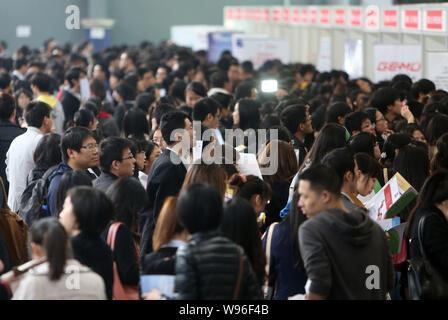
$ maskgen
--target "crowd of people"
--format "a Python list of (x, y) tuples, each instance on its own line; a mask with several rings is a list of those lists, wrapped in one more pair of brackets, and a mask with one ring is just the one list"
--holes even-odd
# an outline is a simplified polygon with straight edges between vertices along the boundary
[[(426, 257), (442, 276), (448, 278), (448, 94), (428, 79), (413, 80), (402, 73), (387, 81), (373, 83), (367, 78), (351, 79), (345, 71), (318, 72), (312, 64), (285, 64), (277, 60), (268, 60), (256, 71), (250, 61), (239, 61), (226, 50), (215, 64), (208, 61), (206, 51), (192, 51), (167, 41), (156, 46), (145, 41), (138, 46), (109, 47), (96, 52), (88, 41), (73, 46), (48, 39), (40, 50), (23, 46), (9, 56), (5, 51), (0, 55), (0, 173), (3, 190), (0, 194), (0, 298), (5, 299), (280, 299), (325, 299), (410, 300), (407, 272), (409, 258)], [(407, 226), (400, 254), (391, 254), (388, 234), (369, 215), (365, 204), (398, 172), (419, 194), (398, 216)], [(143, 290), (142, 278), (152, 275), (171, 277), (174, 289), (170, 294), (157, 287)], [(262, 174), (247, 173), (246, 154), (255, 153)], [(266, 79), (277, 79), (278, 89), (274, 92), (262, 92), (260, 82)], [(243, 135), (241, 142), (227, 134), (237, 128)], [(264, 173), (276, 161), (276, 172)], [(276, 133), (262, 138), (262, 129)]]

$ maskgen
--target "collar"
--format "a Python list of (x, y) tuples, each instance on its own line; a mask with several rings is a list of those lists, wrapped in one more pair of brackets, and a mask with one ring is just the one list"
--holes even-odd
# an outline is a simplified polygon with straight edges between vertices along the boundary
[(182, 240), (172, 240), (167, 243), (161, 246), (161, 248), (169, 247), (174, 248), (178, 248), (186, 244), (186, 242)]
[(348, 195), (343, 192), (341, 192), (341, 196), (343, 196), (344, 197), (352, 203), (354, 204), (353, 200)]
[(166, 147), (165, 150), (168, 150), (173, 153), (179, 158), (186, 169), (188, 170), (189, 166), (190, 162), (189, 164), (190, 159), (182, 156), (177, 152), (169, 147)]
[(31, 126), (30, 125), (27, 129), (27, 132), (34, 133), (34, 134), (43, 135), (43, 133), (39, 130), (41, 129)]
[(228, 91), (223, 88), (213, 88), (209, 90), (207, 94), (208, 96), (209, 97), (216, 93), (221, 93), (225, 94), (230, 95), (232, 94), (228, 92)]

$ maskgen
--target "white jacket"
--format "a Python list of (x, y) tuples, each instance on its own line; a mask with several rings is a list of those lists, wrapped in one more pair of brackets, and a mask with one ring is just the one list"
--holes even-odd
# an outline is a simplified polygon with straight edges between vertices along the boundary
[(37, 127), (28, 127), (27, 131), (21, 135), (17, 136), (12, 142), (6, 156), (6, 175), (9, 182), (8, 205), (13, 212), (17, 212), (21, 195), (25, 189), (29, 172), (36, 166), (33, 159), (34, 153), (38, 143), (43, 136), (42, 132)]
[(77, 260), (71, 259), (66, 262), (65, 271), (59, 280), (51, 281), (49, 277), (49, 264), (45, 263), (34, 268), (29, 271), (23, 276), (18, 285), (14, 286), (16, 289), (12, 288), (13, 294), (12, 300), (106, 300), (106, 296), (105, 285), (102, 277), (87, 267), (81, 264)]

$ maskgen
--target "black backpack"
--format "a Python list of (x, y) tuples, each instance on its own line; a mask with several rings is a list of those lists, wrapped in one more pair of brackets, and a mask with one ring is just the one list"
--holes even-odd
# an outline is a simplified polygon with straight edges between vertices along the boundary
[(40, 218), (49, 216), (49, 212), (47, 207), (46, 200), (50, 183), (50, 178), (54, 171), (55, 172), (59, 165), (54, 166), (49, 168), (40, 179), (37, 179), (28, 184), (21, 196), (20, 200), (19, 205), (18, 213), (27, 224), (31, 227), (32, 223)]

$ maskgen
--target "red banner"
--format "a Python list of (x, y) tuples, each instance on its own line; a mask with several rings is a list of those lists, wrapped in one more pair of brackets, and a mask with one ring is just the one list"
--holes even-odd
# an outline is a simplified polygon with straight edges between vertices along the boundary
[(334, 11), (334, 23), (337, 25), (345, 25), (346, 23), (346, 14), (345, 10), (341, 9), (338, 9)]
[(418, 29), (419, 27), (419, 11), (417, 10), (405, 10), (404, 15), (404, 27), (408, 29)]
[(430, 30), (435, 30), (442, 31), (444, 27), (443, 24), (443, 11), (441, 10), (430, 10), (426, 11), (426, 28)]
[(383, 26), (386, 27), (394, 27), (394, 28), (398, 27), (398, 10), (384, 10), (383, 13)]
[(355, 26), (361, 26), (362, 24), (362, 14), (361, 10), (351, 10), (350, 13), (350, 25)]

